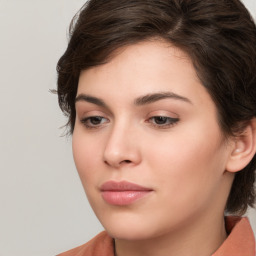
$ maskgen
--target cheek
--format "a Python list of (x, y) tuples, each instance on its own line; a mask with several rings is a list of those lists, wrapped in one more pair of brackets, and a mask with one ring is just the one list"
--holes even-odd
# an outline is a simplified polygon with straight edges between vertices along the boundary
[[(189, 131), (183, 132), (179, 136), (179, 133), (175, 133), (175, 136), (171, 136), (165, 140), (158, 140), (162, 143), (156, 143), (152, 142), (153, 148), (148, 148), (147, 153), (148, 165), (152, 171), (157, 174), (157, 184), (161, 184), (161, 189), (167, 198), (171, 194), (177, 198), (177, 202), (183, 203), (195, 198), (200, 194), (204, 193), (206, 197), (213, 193), (216, 190), (221, 179), (225, 164), (225, 156), (222, 145), (220, 147), (220, 139), (218, 139), (218, 128), (210, 134)], [(196, 128), (199, 132), (204, 130)], [(211, 142), (210, 138), (214, 138)]]
[(97, 143), (88, 137), (84, 136), (79, 130), (75, 130), (73, 134), (72, 141), (73, 158), (79, 175), (85, 189), (87, 185), (93, 184), (92, 182), (95, 177), (95, 176), (98, 173), (94, 170), (98, 167), (94, 164), (99, 162), (100, 156), (100, 152), (99, 143)]

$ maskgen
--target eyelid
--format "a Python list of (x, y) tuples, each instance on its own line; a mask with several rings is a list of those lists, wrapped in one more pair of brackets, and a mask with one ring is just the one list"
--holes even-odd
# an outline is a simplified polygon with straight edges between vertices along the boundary
[(106, 112), (105, 114), (103, 111), (92, 109), (94, 110), (89, 110), (81, 109), (83, 110), (79, 111), (76, 112), (79, 119), (83, 119), (87, 117), (100, 116), (106, 118), (107, 118)]
[[(110, 120), (104, 112), (96, 110), (92, 110), (88, 111), (84, 111), (77, 114), (77, 118), (82, 126), (89, 130), (92, 129), (98, 129), (103, 128), (106, 124), (110, 122)], [(105, 120), (102, 124), (101, 122), (98, 124), (93, 124), (92, 121), (93, 118), (99, 118), (103, 119), (100, 121)]]
[[(154, 111), (149, 114), (146, 120), (146, 122), (153, 126), (154, 128), (159, 129), (167, 129), (172, 127), (177, 124), (180, 120), (180, 119), (177, 114), (167, 111)], [(164, 119), (168, 122), (167, 123), (159, 124), (156, 122), (156, 118), (166, 118)]]
[[(171, 127), (175, 125), (179, 120), (178, 118), (174, 118), (163, 116), (155, 116), (151, 117), (146, 121), (155, 127), (162, 129), (166, 129)], [(167, 121), (167, 123), (163, 123), (163, 124), (155, 122), (157, 121), (155, 120), (156, 121), (151, 121), (153, 120), (158, 118), (160, 117), (166, 119), (163, 121)]]
[(81, 116), (86, 114), (90, 115), (107, 116), (113, 116), (113, 113), (107, 108), (102, 107), (104, 106), (99, 106), (89, 102), (83, 102), (77, 101), (75, 107), (77, 115)]
[[(81, 119), (80, 118), (80, 123), (87, 129), (99, 129), (103, 127), (108, 123), (109, 123), (109, 120), (106, 118), (102, 116), (94, 116), (96, 115), (92, 116), (85, 117)], [(101, 119), (100, 122), (101, 123), (95, 124), (92, 123), (90, 124), (86, 122), (92, 122), (93, 118), (98, 119), (96, 118)], [(106, 121), (102, 123), (101, 121), (105, 119)]]
[(173, 112), (164, 110), (159, 110), (157, 111), (153, 111), (148, 114), (147, 117), (148, 118), (152, 117), (157, 116), (169, 117), (174, 119), (176, 119), (174, 118), (179, 119), (179, 115)]

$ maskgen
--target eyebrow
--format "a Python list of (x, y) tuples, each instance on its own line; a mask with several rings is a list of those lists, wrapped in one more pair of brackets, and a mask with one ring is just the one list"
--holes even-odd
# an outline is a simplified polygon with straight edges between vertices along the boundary
[(160, 93), (156, 93), (148, 94), (140, 97), (136, 99), (135, 98), (134, 104), (138, 106), (144, 105), (147, 104), (153, 103), (160, 100), (169, 98), (171, 99), (180, 100), (184, 102), (186, 102), (192, 104), (192, 102), (187, 98), (172, 92), (158, 92)]
[(103, 107), (107, 107), (107, 106), (104, 101), (100, 99), (89, 95), (84, 94), (80, 94), (76, 97), (75, 102), (75, 103), (80, 101), (84, 101), (95, 104), (96, 105)]
[[(172, 92), (159, 92), (157, 93), (147, 94), (143, 96), (139, 97), (134, 100), (134, 105), (139, 106), (140, 106), (156, 102), (157, 101), (169, 98), (171, 99), (178, 100), (192, 104), (192, 102), (187, 98)], [(99, 106), (102, 107), (108, 108), (107, 104), (101, 99), (96, 97), (85, 94), (82, 93), (77, 96), (75, 100), (75, 103), (81, 101), (85, 101)]]

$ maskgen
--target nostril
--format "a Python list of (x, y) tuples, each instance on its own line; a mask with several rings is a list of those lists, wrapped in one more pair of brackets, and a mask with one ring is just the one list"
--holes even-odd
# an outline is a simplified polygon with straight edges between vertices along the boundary
[[(122, 161), (118, 163), (117, 162), (117, 166), (122, 166), (120, 165), (127, 163), (125, 164), (129, 164), (133, 162), (130, 160), (124, 160)], [(104, 162), (106, 165), (113, 166), (115, 166), (115, 163), (108, 162), (106, 159)]]
[(125, 160), (121, 162), (130, 163), (132, 162), (129, 160)]

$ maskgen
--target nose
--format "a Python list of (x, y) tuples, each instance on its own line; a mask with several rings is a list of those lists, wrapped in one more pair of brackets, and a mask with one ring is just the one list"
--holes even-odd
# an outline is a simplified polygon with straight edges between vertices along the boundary
[(109, 133), (106, 144), (103, 157), (105, 164), (112, 167), (117, 169), (126, 166), (133, 166), (138, 165), (141, 161), (141, 156), (139, 148), (139, 142), (138, 135), (134, 129), (126, 129), (120, 125), (113, 128)]

